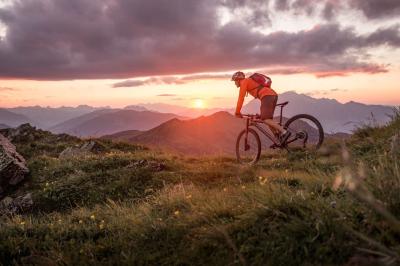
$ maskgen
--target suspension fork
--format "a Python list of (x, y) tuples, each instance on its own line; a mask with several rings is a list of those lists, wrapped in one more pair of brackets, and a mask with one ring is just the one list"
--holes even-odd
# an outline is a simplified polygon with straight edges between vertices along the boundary
[(245, 151), (249, 150), (250, 147), (248, 143), (248, 135), (250, 119), (248, 117), (246, 120), (246, 127), (245, 136), (244, 149)]

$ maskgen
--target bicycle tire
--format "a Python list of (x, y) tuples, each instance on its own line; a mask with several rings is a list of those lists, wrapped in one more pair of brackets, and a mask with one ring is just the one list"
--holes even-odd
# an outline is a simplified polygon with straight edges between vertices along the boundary
[(244, 164), (254, 165), (255, 164), (259, 161), (261, 152), (261, 143), (260, 138), (257, 132), (253, 129), (249, 128), (248, 130), (248, 134), (251, 135), (253, 135), (256, 143), (256, 152), (254, 157), (252, 161), (247, 162), (242, 158), (240, 150), (240, 146), (241, 138), (244, 137), (245, 133), (246, 133), (246, 129), (245, 129), (239, 133), (239, 134), (236, 141), (236, 157), (238, 162)]
[[(298, 129), (294, 129), (294, 124), (297, 122), (302, 123), (298, 121), (302, 121), (303, 124), (304, 123), (303, 119), (308, 121), (308, 126), (313, 127), (315, 131), (312, 132), (312, 136), (315, 140), (314, 148), (313, 146), (312, 149), (317, 150), (320, 148), (324, 140), (324, 131), (322, 126), (320, 122), (314, 117), (310, 115), (306, 114), (299, 114), (291, 118), (285, 123), (284, 128), (289, 131), (293, 134), (297, 134), (299, 130)], [(291, 145), (291, 143), (287, 144), (286, 148), (291, 148), (296, 145)], [(314, 127), (310, 124), (310, 123), (314, 125)]]

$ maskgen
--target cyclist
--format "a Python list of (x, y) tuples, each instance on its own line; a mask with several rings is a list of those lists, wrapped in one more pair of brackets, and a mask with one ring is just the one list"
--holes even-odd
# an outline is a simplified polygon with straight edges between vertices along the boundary
[(291, 133), (278, 124), (277, 122), (273, 121), (273, 117), (278, 97), (277, 93), (271, 88), (266, 86), (262, 86), (251, 78), (246, 78), (244, 73), (240, 71), (234, 73), (231, 80), (235, 82), (236, 87), (240, 88), (239, 93), (235, 114), (236, 117), (242, 118), (241, 111), (246, 94), (248, 93), (256, 98), (260, 99), (261, 103), (260, 112), (260, 119), (263, 120), (266, 125), (270, 127), (271, 131), (275, 134), (280, 133), (279, 141), (283, 144), (290, 137)]

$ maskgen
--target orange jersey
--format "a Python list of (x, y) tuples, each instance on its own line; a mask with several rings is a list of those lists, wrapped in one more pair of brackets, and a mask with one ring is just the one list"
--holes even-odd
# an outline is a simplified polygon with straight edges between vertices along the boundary
[[(260, 85), (252, 79), (250, 78), (244, 78), (240, 83), (240, 88), (238, 100), (237, 102), (236, 113), (240, 113), (244, 101), (244, 97), (245, 97), (247, 92), (252, 95), (252, 96), (257, 97), (257, 89)], [(278, 94), (272, 89), (267, 87), (263, 87), (263, 88), (259, 90), (258, 97), (260, 100), (265, 96), (270, 95), (275, 96)]]

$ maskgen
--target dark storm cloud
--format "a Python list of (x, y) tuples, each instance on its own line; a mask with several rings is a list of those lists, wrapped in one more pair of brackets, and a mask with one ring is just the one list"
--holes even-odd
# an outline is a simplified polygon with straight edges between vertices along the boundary
[(327, 20), (331, 20), (334, 16), (345, 9), (350, 10), (358, 10), (368, 19), (385, 19), (400, 16), (400, 0), (322, 0), (318, 1), (312, 0), (275, 0), (275, 8), (279, 11), (290, 11), (296, 14), (303, 15), (320, 15)]
[(361, 10), (366, 17), (370, 19), (378, 19), (392, 17), (400, 17), (400, 0), (350, 0), (350, 6), (356, 9)]
[[(0, 78), (19, 78), (43, 80), (118, 78), (127, 78), (145, 76), (162, 76), (141, 80), (129, 80), (112, 85), (115, 87), (132, 87), (153, 84), (183, 84), (206, 76), (175, 78), (167, 75), (230, 71), (234, 69), (259, 68), (267, 68), (272, 69), (278, 66), (282, 74), (303, 72), (314, 73), (319, 77), (355, 72), (377, 73), (387, 71), (385, 66), (366, 61), (368, 49), (383, 45), (399, 47), (399, 26), (394, 26), (365, 35), (358, 35), (354, 30), (343, 28), (336, 24), (321, 25), (311, 30), (294, 33), (278, 32), (266, 35), (251, 30), (251, 25), (267, 24), (269, 19), (268, 10), (272, 7), (283, 9), (292, 6), (307, 13), (313, 13), (305, 7), (310, 5), (310, 0), (285, 1), (280, 5), (271, 1), (215, 0), (204, 1), (192, 0), (174, 0), (168, 1), (146, 0), (17, 0), (9, 7), (0, 9), (0, 19), (7, 27), (6, 36), (0, 40)], [(217, 11), (220, 6), (237, 13), (240, 18), (223, 26), (219, 24)], [(336, 12), (333, 6), (326, 12), (326, 16), (332, 16)], [(229, 74), (214, 78), (229, 78)], [(244, 8), (253, 11), (245, 13)]]

